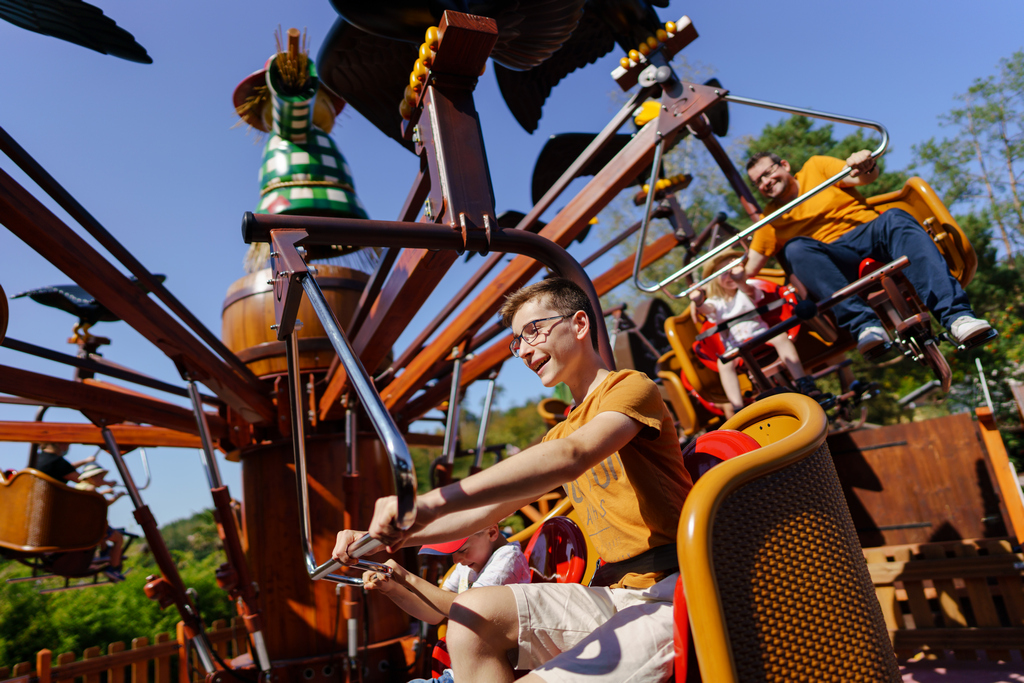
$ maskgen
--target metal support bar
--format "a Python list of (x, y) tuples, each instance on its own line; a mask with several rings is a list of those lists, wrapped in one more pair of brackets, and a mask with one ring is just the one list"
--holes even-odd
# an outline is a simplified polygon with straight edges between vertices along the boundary
[[(634, 283), (645, 292), (652, 292), (662, 288), (684, 276), (693, 272), (703, 264), (777, 218), (790, 211), (795, 207), (848, 176), (853, 169), (846, 167), (842, 171), (756, 222), (730, 239), (717, 246), (652, 287), (641, 286), (634, 274)], [(877, 158), (885, 152), (889, 143), (889, 134), (882, 124), (869, 120), (820, 112), (807, 109), (726, 94), (722, 96), (726, 101), (795, 114), (872, 129), (881, 135), (880, 145), (871, 153), (871, 158)], [(674, 297), (679, 298), (687, 296), (698, 287), (694, 284)], [(641, 247), (644, 239), (644, 231), (641, 235)]]
[(201, 445), (200, 456), (211, 490), (223, 486), (210, 435), (205, 413), (202, 408), (202, 404), (198, 389), (194, 380), (188, 379), (188, 391), (194, 409)]
[[(367, 410), (373, 424), (387, 451), (394, 475), (398, 502), (398, 526), (408, 528), (415, 519), (415, 499), (416, 485), (415, 472), (408, 448), (390, 415), (384, 407), (369, 377), (351, 348), (332, 311), (315, 280), (307, 272), (298, 274), (298, 278), (326, 332), (361, 402)], [(312, 550), (308, 500), (304, 424), (305, 417), (302, 408), (297, 336), (294, 331), (287, 338), (288, 348), (289, 393), (291, 402), (293, 449), (295, 456), (301, 539), (308, 573), (313, 580), (325, 579), (350, 585), (362, 585), (362, 580), (331, 573), (343, 566), (334, 559), (318, 566)], [(375, 551), (381, 546), (380, 542), (367, 535), (357, 541), (351, 554), (357, 558)], [(364, 563), (363, 568), (379, 568), (384, 566)]]
[(450, 469), (454, 463), (457, 449), (460, 411), (460, 388), (461, 371), (463, 360), (461, 352), (455, 348), (456, 356), (454, 362), (452, 374), (452, 382), (447, 415), (443, 453), (445, 460)]
[(145, 504), (125, 463), (119, 447), (114, 436), (109, 427), (102, 425), (102, 432), (105, 445), (112, 457), (135, 508), (135, 518), (142, 528), (153, 556), (169, 588), (170, 596), (186, 625), (204, 668), (209, 672), (216, 671), (211, 649), (204, 632), (201, 617), (189, 598), (175, 563), (168, 550), (151, 512)]
[(485, 398), (478, 435), (476, 448), (472, 468), (479, 469), (482, 465), (482, 457), (484, 450), (486, 438), (486, 434), (489, 426), (491, 411), (497, 376), (497, 371), (488, 380), (488, 386)]

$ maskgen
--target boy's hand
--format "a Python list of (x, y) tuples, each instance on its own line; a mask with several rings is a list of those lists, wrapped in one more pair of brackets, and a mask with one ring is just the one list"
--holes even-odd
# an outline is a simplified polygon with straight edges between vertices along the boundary
[(349, 564), (353, 563), (355, 558), (348, 556), (348, 548), (356, 540), (362, 537), (367, 532), (350, 530), (344, 530), (338, 533), (335, 547), (332, 553), (332, 558), (345, 564)]
[(730, 270), (730, 276), (736, 283), (741, 284), (745, 283), (747, 278), (745, 268), (741, 266), (736, 266)]
[(699, 288), (690, 293), (689, 297), (694, 306), (698, 308), (704, 304), (706, 300), (706, 295), (703, 289)]
[(379, 540), (385, 545), (388, 552), (393, 553), (402, 548), (410, 535), (414, 532), (423, 528), (438, 517), (438, 508), (443, 502), (439, 495), (431, 495), (436, 493), (437, 489), (417, 498), (416, 509), (416, 518), (412, 526), (407, 530), (402, 530), (397, 527), (398, 508), (396, 495), (378, 498), (375, 505), (374, 515), (369, 528), (369, 532), (372, 537)]

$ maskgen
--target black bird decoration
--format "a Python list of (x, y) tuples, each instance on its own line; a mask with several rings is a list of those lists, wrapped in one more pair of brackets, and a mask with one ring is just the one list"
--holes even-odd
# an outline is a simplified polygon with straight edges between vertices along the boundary
[(331, 0), (340, 17), (321, 49), (317, 62), (320, 78), (381, 131), (411, 149), (400, 137), (401, 118), (398, 107), (426, 29), (439, 23), (445, 9), (494, 18), (500, 34), (492, 56), (501, 93), (517, 121), (529, 132), (535, 131), (545, 102), (553, 87), (571, 72), (593, 62), (620, 44), (626, 52), (662, 26), (653, 7), (667, 7), (667, 0), (394, 0), (384, 3), (368, 3), (363, 0)]
[[(27, 296), (38, 303), (71, 313), (79, 319), (78, 326), (85, 330), (98, 322), (118, 322), (120, 318), (100, 303), (81, 286), (73, 284), (49, 286), (27, 291), (14, 295), (10, 298), (15, 299)], [(154, 275), (161, 284), (165, 279), (165, 275)], [(131, 281), (141, 288), (136, 278), (132, 277)]]
[(152, 60), (144, 47), (140, 45), (130, 33), (121, 28), (98, 8), (80, 0), (0, 0), (0, 18), (24, 29), (70, 42), (101, 53), (140, 63), (151, 64)]

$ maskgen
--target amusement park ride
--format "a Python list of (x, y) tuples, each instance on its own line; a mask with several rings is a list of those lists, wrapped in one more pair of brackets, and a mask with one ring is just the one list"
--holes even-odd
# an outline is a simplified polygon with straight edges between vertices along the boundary
[[(682, 298), (709, 279), (693, 275), (707, 262), (808, 197), (846, 177), (849, 168), (767, 217), (717, 139), (727, 125), (727, 104), (753, 106), (867, 127), (881, 134), (875, 158), (889, 145), (886, 130), (878, 123), (739, 97), (718, 85), (680, 81), (669, 62), (698, 35), (688, 17), (661, 25), (649, 4), (635, 17), (599, 15), (613, 3), (529, 2), (514, 23), (504, 11), (481, 17), (448, 10), (431, 26), (406, 2), (391, 16), (338, 0), (340, 20), (314, 66), (291, 31), (275, 57), (236, 89), (235, 103), (242, 120), (270, 134), (261, 167), (261, 202), (241, 220), (257, 269), (231, 286), (224, 304), (222, 339), (212, 333), (6, 133), (0, 131), (0, 149), (134, 276), (131, 281), (7, 174), (0, 174), (0, 222), (84, 289), (58, 304), (85, 320), (87, 305), (128, 323), (176, 363), (184, 386), (158, 382), (96, 356), (101, 340), (80, 327), (77, 358), (5, 337), (3, 346), (76, 367), (74, 381), (0, 365), (0, 390), (25, 401), (78, 409), (92, 424), (0, 423), (4, 441), (102, 444), (112, 455), (160, 571), (146, 583), (146, 595), (178, 610), (207, 680), (405, 680), (422, 670), (427, 645), (411, 619), (329, 558), (337, 529), (366, 527), (378, 496), (397, 494), (404, 525), (415, 519), (416, 478), (408, 445), (442, 447), (438, 481), (451, 482), (461, 395), (473, 382), (490, 381), (509, 354), (510, 335), (492, 321), (505, 296), (546, 268), (580, 284), (600, 313), (599, 297), (628, 280), (644, 292)], [(880, 610), (861, 549), (960, 538), (1024, 538), (1024, 508), (990, 432), (955, 454), (942, 450), (946, 475), (975, 477), (982, 491), (978, 496), (909, 493), (892, 481), (879, 482), (870, 501), (854, 491), (874, 450), (908, 443), (858, 431), (861, 401), (871, 394), (850, 375), (845, 357), (854, 342), (829, 319), (828, 310), (844, 297), (863, 296), (878, 312), (900, 353), (932, 369), (945, 390), (952, 378), (926, 309), (902, 273), (911, 253), (886, 264), (864, 264), (861, 278), (824, 301), (812, 301), (784, 271), (766, 271), (770, 328), (725, 356), (743, 358), (750, 405), (727, 422), (718, 407), (724, 396), (706, 342), (723, 328), (702, 335), (688, 315), (669, 317), (657, 305), (631, 318), (616, 308), (615, 340), (599, 325), (599, 351), (610, 367), (637, 367), (657, 380), (692, 453), (721, 462), (694, 489), (681, 520), (677, 621), (683, 635), (677, 681), (685, 680), (687, 601), (695, 654), (706, 680), (742, 680), (765, 661), (747, 656), (774, 633), (737, 634), (733, 608), (758, 577), (741, 585), (716, 573), (724, 546), (736, 571), (761, 550), (759, 538), (813, 548), (803, 559), (779, 555), (775, 567), (840, 612), (822, 620), (797, 605), (790, 617), (808, 626), (786, 657), (812, 668), (801, 648), (827, 649), (863, 632), (880, 634), (885, 647), (856, 651), (866, 671), (894, 671), (888, 638), (905, 623), (896, 596)], [(616, 41), (631, 49), (611, 76), (631, 97), (600, 133), (578, 143), (579, 155), (535, 186), (536, 204), (512, 226), (497, 216), (473, 91), (489, 57), (495, 60), (502, 91), (523, 127), (535, 127), (545, 97), (562, 76), (612, 49)], [(216, 578), (234, 600), (251, 638), (250, 654), (225, 662), (206, 642), (203, 621), (123, 460), (127, 451), (148, 446), (201, 447), (226, 560)], [(0, 481), (0, 553), (47, 574), (74, 577), (94, 571), (93, 550), (104, 539), (106, 506), (97, 493), (73, 489), (28, 467)], [(347, 167), (328, 132), (346, 102), (418, 155), (421, 167), (396, 221), (369, 220), (356, 199)], [(754, 224), (737, 232), (721, 216), (696, 231), (674, 195), (690, 178), (663, 178), (662, 155), (686, 134), (706, 146)], [(622, 192), (634, 192), (644, 218), (616, 241), (638, 234), (635, 256), (593, 276), (564, 249), (586, 232), (592, 218)], [(925, 182), (914, 178), (899, 192), (868, 200), (881, 209), (904, 207), (928, 230), (955, 277), (966, 286), (978, 264), (964, 233)], [(809, 375), (839, 372), (842, 390), (827, 414), (812, 400), (788, 392), (792, 381), (758, 351), (766, 340), (800, 326), (794, 337)], [(391, 349), (460, 254), (485, 256), (476, 274), (402, 353)], [(575, 542), (562, 565), (551, 555), (570, 534), (536, 524), (522, 535), (550, 534), (530, 546), (537, 575), (560, 581), (587, 579), (597, 561)], [(240, 513), (218, 472), (215, 448), (242, 462)], [(93, 379), (98, 374), (190, 398), (192, 410)], [(360, 249), (374, 250), (372, 273), (314, 262)], [(410, 425), (440, 406), (448, 413), (445, 440), (410, 431)], [(1021, 587), (1000, 574), (1012, 632), (1024, 626)], [(594, 176), (547, 224), (538, 221), (576, 177)], [(684, 265), (668, 279), (645, 283), (644, 268), (666, 256)], [(946, 431), (974, 432), (969, 419), (931, 425), (935, 443), (958, 444)], [(374, 538), (361, 541), (362, 566), (379, 568), (384, 556)], [(919, 627), (943, 583), (911, 606)], [(668, 218), (674, 233), (648, 241), (651, 217)], [(923, 469), (935, 452), (901, 448), (899, 455)], [(838, 443), (857, 455), (834, 471), (825, 436), (834, 453)], [(368, 44), (388, 47), (384, 61), (357, 60)], [(634, 136), (617, 134), (640, 108), (646, 115)], [(808, 510), (834, 526), (789, 524)], [(832, 580), (802, 579), (811, 568), (833, 568)], [(758, 504), (772, 530), (757, 537)], [(0, 339), (7, 330), (6, 298), (0, 297)], [(395, 559), (415, 567), (416, 556), (402, 550)], [(801, 670), (825, 681), (827, 670)], [(568, 513), (564, 501), (547, 516)]]

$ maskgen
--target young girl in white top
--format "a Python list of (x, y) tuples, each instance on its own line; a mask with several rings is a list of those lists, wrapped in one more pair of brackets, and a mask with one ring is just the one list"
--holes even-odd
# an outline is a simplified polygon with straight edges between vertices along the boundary
[[(709, 283), (707, 293), (702, 289), (695, 290), (690, 297), (692, 303), (691, 312), (692, 319), (700, 330), (699, 313), (715, 325), (756, 310), (764, 296), (761, 290), (747, 283), (743, 267), (737, 266)], [(812, 379), (806, 376), (795, 347), (785, 331), (766, 342), (774, 347), (793, 379), (798, 390), (815, 398), (823, 395), (817, 389)], [(736, 360), (724, 364), (720, 358), (717, 364), (723, 389), (730, 404), (722, 406), (727, 418), (744, 407), (738, 376), (735, 369)], [(760, 315), (754, 315), (732, 325), (720, 334), (726, 352), (768, 328)], [(704, 266), (703, 277), (707, 277), (727, 263), (743, 256), (740, 251), (724, 251)]]

